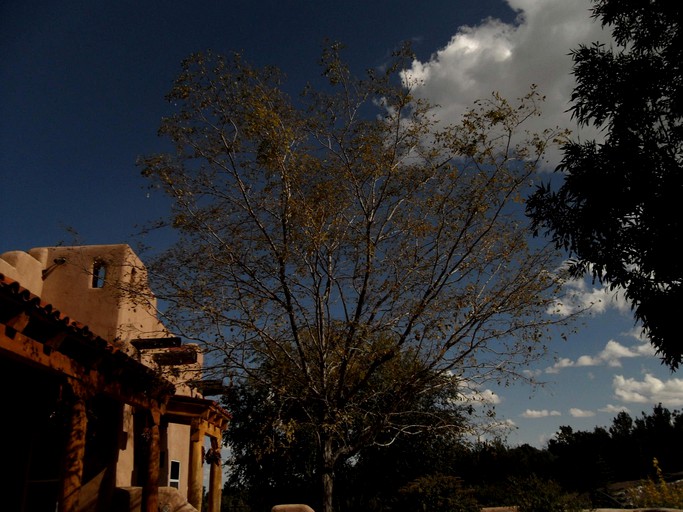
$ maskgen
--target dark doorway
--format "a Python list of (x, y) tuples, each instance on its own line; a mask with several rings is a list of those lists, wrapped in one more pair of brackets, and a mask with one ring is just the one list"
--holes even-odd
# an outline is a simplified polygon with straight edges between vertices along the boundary
[(3, 397), (3, 451), (2, 461), (4, 473), (9, 479), (3, 487), (3, 509), (21, 512), (55, 512), (57, 500), (68, 416), (61, 400), (61, 382), (57, 377), (16, 361), (2, 358), (0, 362), (0, 387)]

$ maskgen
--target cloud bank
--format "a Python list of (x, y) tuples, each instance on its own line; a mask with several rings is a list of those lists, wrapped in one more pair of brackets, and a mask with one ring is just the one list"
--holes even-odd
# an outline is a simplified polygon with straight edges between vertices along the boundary
[(627, 378), (621, 375), (616, 375), (613, 379), (613, 388), (615, 397), (625, 402), (652, 405), (660, 403), (665, 407), (679, 407), (683, 406), (683, 379), (675, 378), (666, 380), (662, 380), (650, 374), (645, 374), (642, 380), (638, 380), (634, 378)]
[(520, 415), (525, 418), (543, 418), (553, 416), (561, 416), (561, 412), (554, 410), (549, 410), (545, 409), (541, 410), (534, 410), (528, 409)]
[[(515, 23), (508, 24), (492, 17), (478, 25), (461, 27), (446, 46), (434, 53), (427, 62), (415, 61), (410, 69), (405, 72), (403, 78), (414, 86), (415, 95), (438, 105), (437, 115), (442, 121), (458, 123), (461, 115), (478, 99), (487, 98), (495, 91), (512, 101), (527, 94), (532, 84), (536, 84), (540, 93), (546, 97), (542, 117), (531, 121), (527, 128), (532, 131), (541, 131), (546, 128), (568, 128), (577, 133), (578, 128), (567, 112), (575, 81), (571, 74), (572, 62), (569, 52), (582, 44), (589, 44), (595, 41), (611, 42), (610, 34), (602, 30), (600, 23), (590, 17), (591, 0), (507, 0), (510, 7), (518, 13)], [(593, 130), (582, 129), (582, 137), (593, 138), (598, 134)], [(550, 152), (551, 165), (559, 162), (559, 152)]]
[(621, 360), (626, 358), (645, 357), (650, 357), (654, 355), (654, 350), (648, 342), (641, 343), (628, 347), (614, 340), (609, 340), (601, 351), (594, 355), (582, 355), (575, 360), (568, 358), (561, 358), (553, 365), (545, 369), (545, 373), (552, 374), (558, 374), (562, 369), (574, 367), (588, 367), (597, 366), (618, 367), (622, 366)]
[(572, 417), (579, 418), (584, 418), (591, 417), (595, 416), (595, 412), (587, 410), (583, 410), (578, 408), (570, 408), (569, 412)]
[(631, 308), (630, 304), (625, 298), (623, 289), (610, 290), (607, 285), (594, 286), (590, 277), (572, 280), (565, 282), (565, 292), (562, 301), (552, 306), (548, 311), (551, 314), (556, 314), (565, 317), (581, 311), (585, 311), (591, 315), (598, 315), (606, 312), (610, 310), (615, 310), (621, 313), (629, 313)]

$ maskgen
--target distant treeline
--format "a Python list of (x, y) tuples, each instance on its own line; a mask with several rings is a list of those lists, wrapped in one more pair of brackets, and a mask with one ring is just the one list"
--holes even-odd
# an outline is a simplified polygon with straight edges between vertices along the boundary
[(537, 449), (527, 445), (508, 447), (503, 442), (482, 444), (464, 450), (459, 456), (458, 473), (470, 483), (488, 483), (503, 479), (510, 475), (526, 475), (534, 473), (554, 480), (570, 491), (585, 491), (611, 483), (654, 477), (653, 459), (657, 459), (665, 475), (683, 471), (683, 411), (671, 411), (660, 404), (654, 407), (651, 414), (643, 413), (634, 419), (626, 412), (619, 412), (609, 427), (596, 427), (591, 431), (575, 431), (569, 426), (562, 426), (544, 449)]
[[(656, 457), (665, 476), (683, 471), (683, 412), (669, 410), (660, 404), (654, 407), (651, 414), (644, 413), (635, 418), (625, 412), (618, 413), (609, 427), (596, 427), (591, 431), (575, 431), (569, 426), (562, 426), (544, 449), (538, 449), (527, 444), (512, 447), (501, 441), (466, 445), (455, 437), (445, 436), (416, 437), (399, 440), (388, 446), (369, 449), (338, 473), (338, 505), (340, 512), (356, 510), (403, 510), (413, 491), (441, 493), (444, 486), (465, 489), (483, 506), (500, 504), (508, 498), (511, 483), (534, 479), (550, 482), (569, 493), (580, 493), (588, 496), (611, 483), (655, 477), (653, 461)], [(307, 502), (315, 507), (316, 479), (310, 472), (311, 464), (298, 465), (316, 455), (309, 452), (289, 459), (290, 468), (285, 472), (283, 466), (278, 465), (279, 474), (270, 473), (265, 464), (259, 477), (247, 482), (228, 481), (224, 493), (224, 510), (244, 511), (263, 510), (274, 501), (281, 503)]]

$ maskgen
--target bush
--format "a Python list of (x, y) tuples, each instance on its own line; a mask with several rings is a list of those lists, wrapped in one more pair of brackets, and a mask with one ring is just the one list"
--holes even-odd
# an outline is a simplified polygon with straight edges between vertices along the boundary
[(589, 503), (574, 494), (566, 493), (560, 485), (553, 481), (540, 479), (535, 475), (523, 478), (509, 478), (510, 504), (518, 507), (518, 512), (578, 512), (591, 508)]
[(396, 511), (415, 512), (419, 511), (440, 512), (480, 512), (480, 507), (471, 490), (463, 488), (461, 480), (457, 477), (437, 474), (417, 478), (399, 490), (399, 494)]
[(656, 475), (656, 481), (650, 478), (643, 482), (641, 486), (627, 490), (627, 497), (632, 504), (637, 507), (664, 507), (679, 508), (683, 507), (683, 485), (679, 483), (667, 483), (665, 480), (657, 459), (655, 457), (653, 464)]

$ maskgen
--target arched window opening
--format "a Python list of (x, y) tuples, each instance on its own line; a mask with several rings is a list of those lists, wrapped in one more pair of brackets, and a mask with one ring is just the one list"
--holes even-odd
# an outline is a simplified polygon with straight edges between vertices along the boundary
[(93, 265), (92, 278), (92, 288), (101, 288), (104, 286), (106, 277), (106, 264), (103, 262), (96, 259)]

